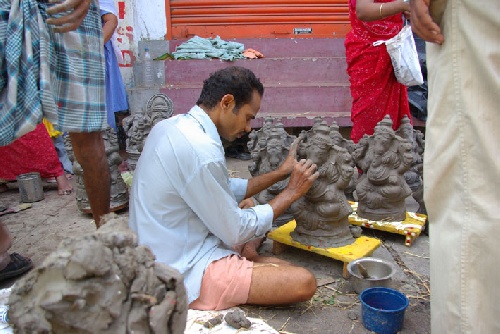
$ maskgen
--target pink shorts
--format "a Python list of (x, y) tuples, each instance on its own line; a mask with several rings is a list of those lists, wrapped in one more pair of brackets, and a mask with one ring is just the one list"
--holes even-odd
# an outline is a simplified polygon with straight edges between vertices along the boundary
[(248, 299), (250, 289), (253, 266), (253, 262), (237, 255), (232, 255), (213, 262), (207, 267), (203, 276), (200, 294), (198, 298), (189, 305), (189, 308), (201, 310), (220, 310), (229, 308), (246, 303)]

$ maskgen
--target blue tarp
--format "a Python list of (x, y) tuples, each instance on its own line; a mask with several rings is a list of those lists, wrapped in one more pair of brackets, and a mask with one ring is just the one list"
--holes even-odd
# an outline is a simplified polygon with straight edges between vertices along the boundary
[(208, 59), (217, 58), (228, 61), (233, 61), (236, 59), (243, 59), (246, 57), (243, 55), (244, 47), (243, 43), (233, 42), (228, 42), (223, 40), (218, 36), (214, 38), (202, 38), (198, 36), (194, 36), (194, 37), (183, 43), (177, 47), (176, 51), (172, 53), (175, 59)]

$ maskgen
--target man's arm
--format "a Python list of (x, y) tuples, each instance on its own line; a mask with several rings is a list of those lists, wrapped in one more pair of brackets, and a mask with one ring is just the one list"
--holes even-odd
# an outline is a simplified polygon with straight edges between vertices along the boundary
[(435, 23), (430, 14), (429, 11), (430, 0), (410, 0), (411, 14), (411, 18), (410, 18), (412, 30), (421, 38), (426, 41), (436, 43), (440, 45), (444, 42), (444, 36), (442, 35), (440, 27)]
[(409, 14), (410, 7), (408, 3), (402, 0), (398, 0), (390, 2), (380, 3), (377, 2), (376, 4), (374, 0), (356, 0), (356, 14), (359, 20), (364, 21), (375, 21), (380, 20), (387, 17), (401, 13)]
[(104, 44), (108, 42), (111, 38), (118, 24), (118, 20), (116, 16), (114, 14), (110, 13), (105, 13), (107, 14), (102, 15), (102, 20), (104, 24), (102, 30), (103, 28), (103, 34)]
[(299, 144), (302, 139), (300, 136), (292, 144), (289, 150), (289, 153), (287, 157), (277, 170), (264, 174), (254, 177), (248, 180), (246, 195), (245, 197), (247, 198), (251, 197), (278, 182), (288, 177), (293, 170), (297, 162), (297, 149)]
[(54, 31), (61, 33), (63, 33), (77, 29), (80, 25), (86, 16), (92, 0), (50, 0), (50, 4), (57, 4), (47, 9), (47, 14), (53, 16), (59, 14), (64, 14), (54, 19), (54, 17), (47, 19), (47, 24), (54, 25)]

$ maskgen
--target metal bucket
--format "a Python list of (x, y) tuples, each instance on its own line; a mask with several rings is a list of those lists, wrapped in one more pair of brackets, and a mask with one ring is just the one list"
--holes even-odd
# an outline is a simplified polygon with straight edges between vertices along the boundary
[(16, 177), (18, 183), (21, 201), (21, 202), (26, 203), (30, 203), (40, 201), (44, 199), (44, 195), (42, 181), (39, 172), (31, 172), (33, 173), (22, 174)]
[[(395, 268), (392, 263), (382, 259), (370, 257), (365, 257), (352, 261), (348, 264), (347, 269), (351, 276), (350, 280), (356, 293), (361, 293), (365, 288), (376, 287), (392, 287), (392, 276), (396, 273)], [(364, 278), (361, 274), (357, 265), (358, 263), (362, 265), (370, 276), (370, 278)]]

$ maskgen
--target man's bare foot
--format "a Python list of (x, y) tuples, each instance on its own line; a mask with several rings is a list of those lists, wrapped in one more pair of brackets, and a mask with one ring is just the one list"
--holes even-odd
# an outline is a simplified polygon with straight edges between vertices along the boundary
[(73, 189), (73, 188), (70, 182), (67, 178), (65, 174), (63, 174), (61, 175), (56, 177), (56, 179), (58, 187), (58, 191), (59, 195), (69, 195), (72, 193)]

